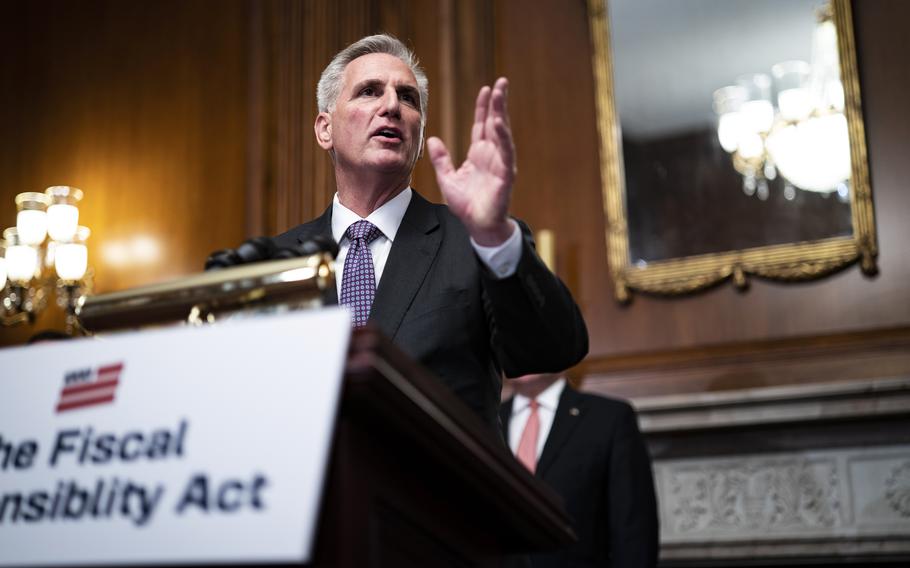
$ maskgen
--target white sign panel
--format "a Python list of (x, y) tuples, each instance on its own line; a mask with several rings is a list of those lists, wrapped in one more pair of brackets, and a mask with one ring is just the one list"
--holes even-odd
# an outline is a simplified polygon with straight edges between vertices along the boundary
[(310, 559), (350, 332), (349, 312), (337, 309), (249, 319), (201, 328), (177, 328), (0, 350), (0, 566), (201, 562), (304, 562)]

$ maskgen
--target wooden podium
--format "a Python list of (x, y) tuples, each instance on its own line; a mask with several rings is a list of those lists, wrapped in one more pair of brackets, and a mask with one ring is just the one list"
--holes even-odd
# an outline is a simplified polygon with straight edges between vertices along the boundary
[[(557, 496), (525, 470), (510, 454), (505, 445), (466, 406), (426, 370), (406, 356), (387, 339), (368, 327), (354, 332), (347, 361), (343, 393), (320, 516), (313, 567), (430, 567), (511, 566), (511, 556), (554, 549), (574, 541), (575, 535)], [(168, 284), (90, 298), (79, 314), (86, 329), (107, 330), (157, 323), (156, 315), (191, 314), (197, 323), (238, 308), (251, 309), (250, 297), (261, 304), (288, 303), (315, 307), (333, 279), (326, 276), (326, 258), (280, 261), (220, 271)], [(292, 276), (308, 275), (294, 286)]]
[(433, 566), (502, 566), (504, 556), (558, 548), (575, 540), (570, 523), (555, 494), (529, 474), (454, 395), (377, 332), (368, 329), (355, 332), (352, 341), (316, 551), (316, 566), (368, 566), (372, 567)]

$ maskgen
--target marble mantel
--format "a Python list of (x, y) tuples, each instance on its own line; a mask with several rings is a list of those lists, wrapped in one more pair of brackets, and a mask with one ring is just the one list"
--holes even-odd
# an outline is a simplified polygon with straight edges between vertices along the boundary
[(883, 379), (633, 399), (653, 456), (661, 519), (662, 565), (719, 565), (748, 562), (755, 564), (799, 564), (804, 562), (859, 563), (890, 561), (906, 565), (910, 557), (910, 377), (888, 377)]

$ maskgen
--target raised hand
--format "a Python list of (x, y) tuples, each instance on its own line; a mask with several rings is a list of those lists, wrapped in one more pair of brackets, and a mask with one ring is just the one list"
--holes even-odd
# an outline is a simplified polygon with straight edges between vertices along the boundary
[(496, 246), (505, 241), (514, 229), (508, 218), (512, 187), (516, 173), (515, 154), (507, 109), (508, 80), (500, 77), (492, 89), (486, 86), (481, 89), (477, 98), (470, 146), (466, 160), (455, 170), (450, 154), (444, 143), (437, 137), (431, 137), (427, 142), (428, 152), (434, 167), (439, 185), (451, 211), (465, 224), (473, 239), (479, 244), (485, 246)]

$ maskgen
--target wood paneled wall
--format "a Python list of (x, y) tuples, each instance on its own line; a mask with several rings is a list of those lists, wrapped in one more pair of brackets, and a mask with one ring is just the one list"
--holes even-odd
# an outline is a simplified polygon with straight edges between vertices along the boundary
[[(210, 251), (243, 241), (246, 173), (247, 61), (247, 3), (239, 1), (155, 0), (69, 2), (45, 1), (5, 3), (0, 37), (0, 225), (15, 225), (14, 195), (23, 191), (42, 191), (49, 185), (70, 184), (85, 190), (80, 222), (90, 227), (89, 254), (97, 292), (112, 291), (199, 271)], [(37, 329), (60, 326), (59, 312), (50, 309), (35, 328), (0, 329), (1, 343), (18, 343)]]
[[(316, 115), (315, 90), (320, 74), (335, 52), (364, 36), (377, 33), (391, 33), (409, 45), (418, 55), (431, 83), (427, 135), (441, 136), (459, 156), (466, 152), (474, 99), (481, 85), (493, 81), (492, 4), (479, 0), (426, 2), (418, 0), (377, 1), (373, 0), (312, 0), (305, 2), (275, 0), (253, 3), (251, 110), (251, 173), (248, 224), (250, 234), (276, 234), (320, 214), (330, 202), (335, 190), (330, 157), (314, 142), (313, 125)], [(414, 187), (436, 201), (440, 196), (428, 158), (419, 161), (413, 180)]]
[[(558, 270), (581, 304), (591, 332), (591, 357), (578, 371), (591, 389), (630, 396), (861, 377), (910, 371), (910, 261), (903, 249), (910, 236), (910, 202), (901, 165), (910, 148), (910, 122), (904, 120), (901, 93), (910, 88), (901, 24), (910, 14), (910, 6), (897, 0), (854, 3), (856, 30), (880, 249), (880, 276), (868, 280), (855, 267), (818, 282), (786, 285), (755, 281), (745, 294), (726, 285), (689, 298), (667, 299), (639, 296), (627, 307), (614, 302), (606, 256), (586, 0), (417, 0), (111, 1), (18, 3), (5, 14), (0, 42), (4, 88), (0, 94), (0, 219), (12, 225), (14, 193), (63, 182), (85, 188), (84, 221), (95, 229), (91, 254), (99, 292), (117, 289), (196, 271), (208, 252), (259, 234), (274, 234), (318, 214), (334, 192), (330, 160), (313, 142), (314, 91), (319, 72), (334, 52), (361, 35), (388, 30), (416, 49), (431, 81), (428, 135), (441, 135), (460, 159), (466, 151), (474, 98), (479, 87), (504, 74), (512, 81), (510, 105), (520, 165), (512, 211), (536, 228), (555, 231)], [(131, 242), (144, 235), (159, 246), (158, 260), (116, 264), (101, 248)], [(428, 159), (419, 161), (413, 186), (432, 199), (440, 198)]]
[(584, 1), (538, 0), (531, 11), (525, 3), (504, 0), (496, 4), (497, 72), (514, 78), (512, 107), (520, 164), (514, 211), (536, 227), (556, 230), (559, 274), (570, 284), (584, 312), (591, 334), (591, 355), (578, 372), (591, 390), (629, 396), (754, 387), (798, 382), (858, 379), (910, 371), (910, 256), (903, 251), (910, 236), (910, 194), (906, 190), (901, 164), (910, 149), (910, 121), (899, 119), (905, 114), (900, 94), (910, 88), (908, 68), (900, 63), (909, 52), (900, 23), (910, 16), (910, 6), (900, 1), (853, 3), (880, 249), (880, 275), (870, 280), (854, 267), (819, 281), (800, 284), (781, 284), (755, 280), (746, 294), (725, 285), (694, 296), (672, 299), (637, 295), (631, 305), (621, 306), (613, 300), (604, 242), (589, 39)]

